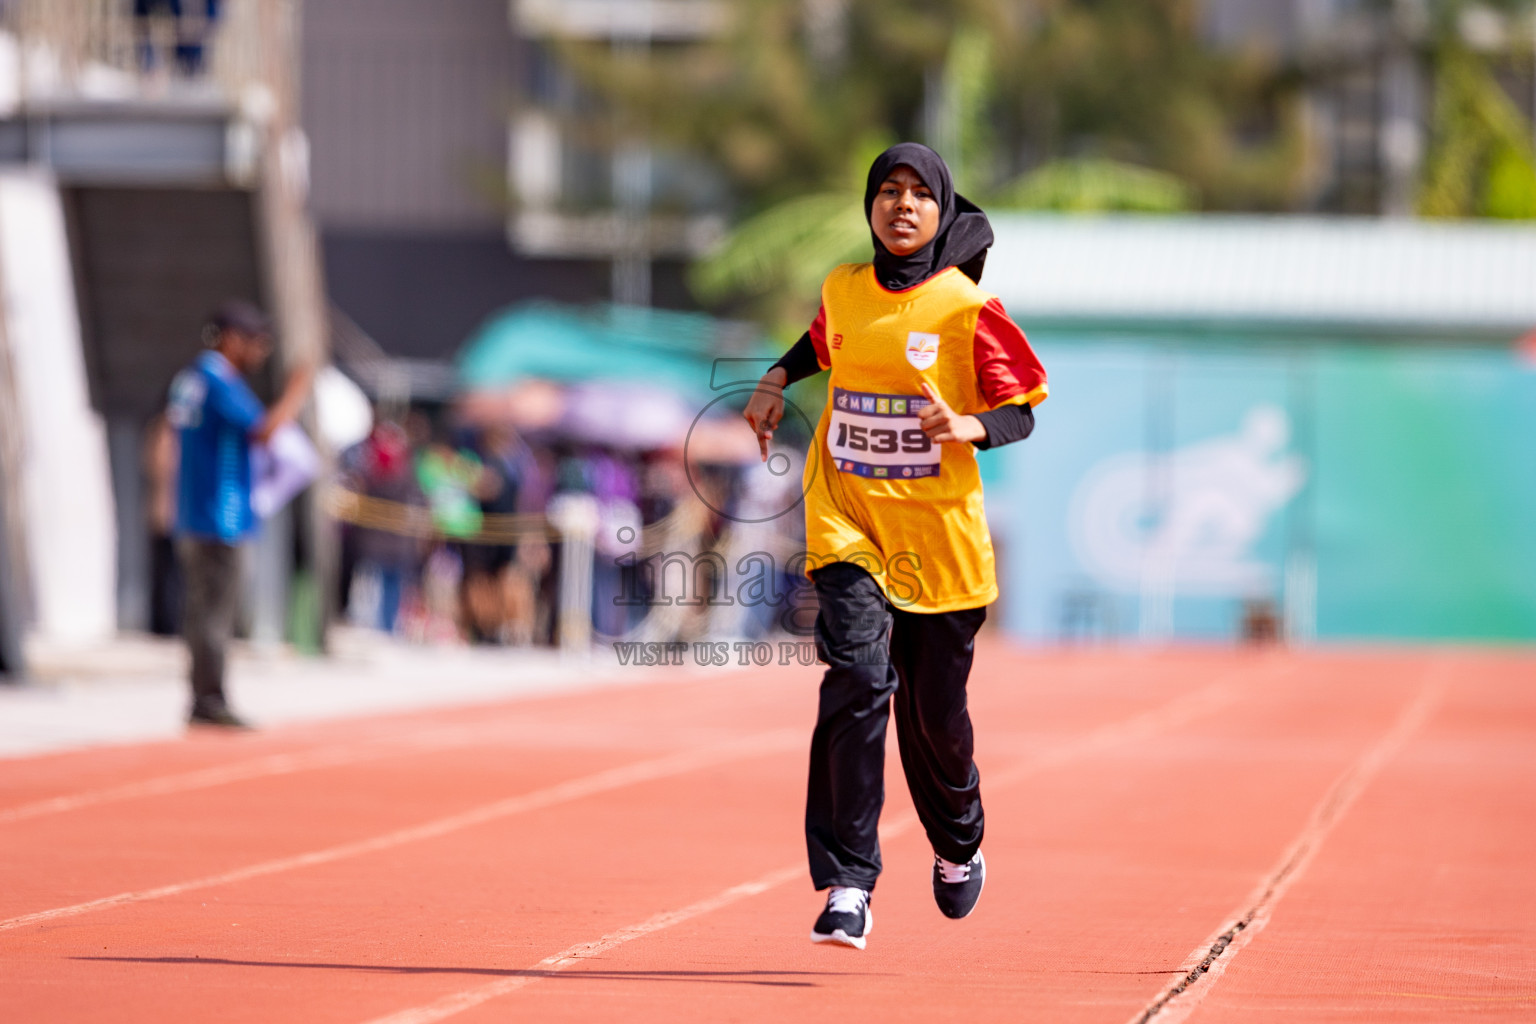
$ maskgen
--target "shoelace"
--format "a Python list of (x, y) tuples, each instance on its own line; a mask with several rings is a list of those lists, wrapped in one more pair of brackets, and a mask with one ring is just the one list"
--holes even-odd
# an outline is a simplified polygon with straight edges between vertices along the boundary
[(941, 857), (936, 857), (936, 862), (938, 866), (941, 880), (947, 884), (958, 884), (968, 881), (971, 873), (971, 863), (957, 864), (948, 861)]
[(862, 913), (868, 898), (868, 893), (861, 889), (854, 887), (835, 886), (831, 888), (828, 909), (833, 912), (840, 913)]

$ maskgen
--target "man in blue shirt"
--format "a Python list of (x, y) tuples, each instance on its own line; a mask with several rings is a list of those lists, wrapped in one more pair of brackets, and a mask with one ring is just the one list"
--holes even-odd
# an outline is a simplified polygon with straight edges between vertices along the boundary
[(251, 445), (265, 443), (274, 432), (297, 417), (307, 396), (313, 376), (312, 368), (302, 367), (291, 375), (281, 397), (268, 411), (254, 395), (241, 375), (258, 372), (272, 353), (271, 321), (249, 303), (230, 301), (214, 312), (204, 333), (210, 347), (172, 382), (167, 415), (180, 441), (177, 507), (177, 545), (185, 580), (184, 632), (190, 651), (191, 723), (238, 727), (246, 724), (227, 707), (224, 689), (226, 651), (233, 632), (240, 589), (239, 546), (258, 526), (251, 505)]

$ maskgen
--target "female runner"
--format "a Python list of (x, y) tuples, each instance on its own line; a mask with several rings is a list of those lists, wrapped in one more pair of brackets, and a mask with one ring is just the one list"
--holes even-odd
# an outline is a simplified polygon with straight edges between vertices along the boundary
[(744, 414), (759, 438), (764, 460), (782, 415), (784, 386), (830, 368), (829, 395), (806, 466), (806, 564), (820, 604), (814, 633), (825, 671), (811, 748), (805, 834), (815, 888), (831, 890), (811, 939), (864, 949), (871, 928), (870, 897), (882, 867), (876, 827), (882, 805), (887, 710), (893, 695), (899, 752), (911, 795), (934, 852), (933, 891), (940, 910), (951, 919), (969, 915), (984, 886), (983, 813), (965, 690), (977, 632), (998, 592), (975, 450), (1021, 440), (1034, 429), (1032, 407), (1047, 396), (1046, 374), (1019, 327), (978, 283), (993, 233), (983, 212), (955, 192), (945, 161), (925, 146), (905, 142), (882, 153), (870, 169), (864, 203), (874, 242), (873, 263), (838, 266), (824, 281), (820, 311), (807, 334), (763, 377)]

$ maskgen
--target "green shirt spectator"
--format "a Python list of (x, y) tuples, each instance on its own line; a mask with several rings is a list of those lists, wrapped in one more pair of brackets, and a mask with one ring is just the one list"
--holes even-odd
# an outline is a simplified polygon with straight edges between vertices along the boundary
[(416, 464), (417, 479), (427, 499), (435, 525), (446, 536), (453, 539), (472, 538), (480, 532), (483, 522), (482, 511), (475, 495), (484, 470), (480, 460), (471, 453), (455, 450), (445, 445), (435, 445), (419, 457)]

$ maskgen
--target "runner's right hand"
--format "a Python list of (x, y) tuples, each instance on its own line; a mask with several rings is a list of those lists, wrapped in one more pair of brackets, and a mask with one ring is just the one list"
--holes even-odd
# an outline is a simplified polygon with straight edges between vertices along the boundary
[(743, 415), (757, 436), (763, 461), (766, 462), (769, 456), (769, 445), (774, 431), (782, 420), (784, 408), (783, 389), (787, 382), (787, 376), (782, 368), (775, 367), (762, 377), (756, 390), (747, 405)]

